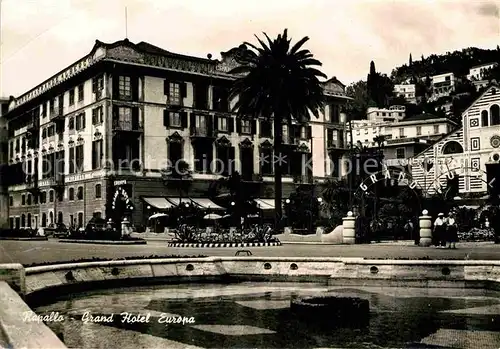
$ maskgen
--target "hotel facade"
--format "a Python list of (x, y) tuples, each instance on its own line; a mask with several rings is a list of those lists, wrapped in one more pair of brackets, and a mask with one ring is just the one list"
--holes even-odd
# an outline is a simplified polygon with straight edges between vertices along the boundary
[[(131, 218), (135, 224), (142, 224), (153, 211), (165, 209), (175, 204), (178, 191), (165, 185), (162, 169), (183, 159), (194, 173), (188, 200), (202, 208), (219, 207), (208, 198), (209, 185), (227, 173), (230, 163), (234, 164), (232, 170), (239, 172), (245, 182), (257, 184), (255, 195), (263, 204), (273, 207), (273, 137), (272, 122), (263, 119), (253, 120), (238, 120), (230, 111), (235, 101), (228, 100), (228, 91), (235, 77), (228, 72), (236, 65), (235, 56), (240, 47), (221, 53), (221, 60), (204, 59), (172, 53), (144, 42), (135, 44), (123, 39), (110, 45), (98, 41), (88, 55), (18, 98), (11, 98), (6, 118), (8, 129), (8, 174), (6, 179), (9, 197), (9, 224), (13, 227), (42, 227), (58, 222), (83, 226), (93, 217), (108, 217), (117, 200), (130, 200), (133, 208)], [(332, 77), (324, 86), (328, 102), (318, 118), (314, 118), (307, 124), (282, 125), (287, 158), (284, 168), (283, 188), (285, 197), (300, 184), (318, 184), (333, 172), (343, 173), (344, 137), (346, 116), (340, 111), (347, 100), (344, 85)]]

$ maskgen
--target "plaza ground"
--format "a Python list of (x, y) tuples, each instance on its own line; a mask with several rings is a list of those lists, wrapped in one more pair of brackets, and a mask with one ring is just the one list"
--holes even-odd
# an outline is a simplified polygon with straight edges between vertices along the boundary
[(61, 243), (56, 239), (50, 239), (46, 241), (12, 241), (8, 240), (0, 241), (0, 263), (18, 263), (27, 264), (49, 262), (61, 262), (87, 258), (119, 258), (157, 255), (161, 256), (174, 255), (199, 256), (234, 256), (236, 251), (243, 249), (252, 251), (253, 256), (264, 257), (345, 257), (378, 258), (401, 258), (460, 259), (483, 260), (500, 260), (500, 246), (492, 243), (459, 243), (456, 250), (414, 246), (411, 242), (378, 243), (358, 245), (328, 245), (306, 244), (286, 244), (282, 246), (274, 247), (230, 248), (180, 248), (168, 247), (166, 241), (159, 241), (149, 240), (147, 245), (105, 245)]

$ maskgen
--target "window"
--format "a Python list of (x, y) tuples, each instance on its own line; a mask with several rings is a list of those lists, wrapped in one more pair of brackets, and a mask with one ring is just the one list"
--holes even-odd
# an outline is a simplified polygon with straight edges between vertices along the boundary
[(79, 228), (83, 227), (84, 221), (83, 223), (84, 219), (83, 216), (83, 212), (79, 212), (78, 215), (78, 226)]
[(75, 173), (75, 147), (73, 147), (69, 149), (69, 174), (71, 174)]
[(51, 190), (49, 192), (49, 202), (52, 202), (50, 203), (54, 202), (54, 192), (55, 191)]
[(131, 84), (131, 78), (127, 76), (119, 76), (118, 84), (119, 90), (119, 96), (121, 97), (130, 98), (132, 97)]
[(51, 99), (49, 102), (49, 110), (50, 114), (53, 114), (55, 109), (55, 100), (57, 99)]
[(23, 207), (26, 203), (25, 199), (25, 195), (23, 194), (21, 197), (21, 205), (23, 205)]
[(31, 213), (28, 213), (27, 218), (27, 227), (31, 228), (32, 224), (32, 218)]
[(340, 122), (340, 118), (339, 107), (337, 104), (331, 104), (330, 107), (330, 121), (333, 123), (338, 123)]
[(170, 121), (170, 126), (175, 127), (180, 127), (182, 126), (180, 113), (178, 112), (171, 112), (169, 113)]
[(9, 196), (9, 206), (13, 206), (13, 201), (14, 201), (12, 196)]
[(68, 123), (68, 129), (70, 130), (74, 130), (75, 128), (75, 119), (74, 117), (70, 117)]
[(103, 108), (101, 105), (100, 107), (94, 108), (92, 111), (92, 124), (95, 125), (99, 125), (103, 123)]
[(218, 123), (219, 123), (218, 128), (219, 131), (227, 132), (229, 131), (229, 127), (228, 118), (222, 117), (220, 117)]
[(287, 142), (289, 137), (288, 126), (289, 125), (282, 125), (282, 138), (284, 142)]
[(98, 212), (94, 212), (93, 214), (93, 218), (100, 219), (102, 218), (102, 212), (96, 211)]
[(490, 107), (491, 125), (492, 126), (496, 125), (500, 125), (500, 107), (497, 105), (495, 104)]
[(81, 186), (79, 186), (77, 190), (77, 200), (83, 200), (83, 195), (84, 197), (83, 191), (83, 187)]
[(404, 128), (399, 128), (399, 137), (401, 138), (405, 137), (405, 135)]
[(96, 184), (95, 187), (95, 197), (96, 199), (101, 198), (102, 193), (101, 192), (101, 188), (102, 190), (101, 184)]
[(41, 227), (46, 227), (47, 225), (47, 216), (45, 212), (43, 214), (42, 212)]
[(171, 82), (169, 85), (169, 103), (172, 105), (180, 105), (181, 103), (181, 96), (180, 85), (179, 83)]
[(25, 227), (26, 225), (26, 218), (25, 214), (22, 214), (21, 217), (21, 227)]
[[(75, 150), (75, 162), (76, 170), (77, 172), (81, 172), (83, 171), (84, 161), (84, 149), (83, 145), (79, 145), (74, 148)], [(70, 154), (71, 156), (71, 152), (70, 150)]]
[(59, 211), (57, 217), (57, 223), (59, 223), (59, 224), (63, 223), (63, 212)]
[(47, 199), (47, 193), (48, 192), (44, 191), (40, 193), (40, 203), (42, 204), (46, 203)]
[(242, 120), (241, 123), (241, 133), (246, 134), (251, 134), (252, 129), (251, 128), (251, 121), (249, 120)]
[(72, 186), (70, 189), (69, 187), (68, 193), (68, 197), (70, 201), (73, 201), (74, 199), (74, 189)]
[(489, 118), (488, 111), (484, 110), (481, 113), (481, 125), (484, 127), (489, 126)]
[(397, 159), (402, 159), (406, 158), (405, 153), (405, 148), (397, 148), (396, 151), (396, 155)]
[(422, 135), (422, 128), (421, 126), (417, 126), (416, 129), (416, 135), (418, 136)]
[(307, 127), (303, 126), (301, 126), (300, 129), (300, 137), (301, 139), (305, 139), (309, 138), (307, 136)]
[(263, 137), (272, 137), (272, 123), (268, 120), (262, 120), (260, 123), (260, 136)]
[(69, 106), (74, 105), (75, 99), (75, 90), (73, 89), (72, 88), (69, 92)]
[(84, 100), (84, 86), (85, 85), (81, 84), (77, 87), (78, 91), (78, 101), (80, 102)]
[(370, 133), (369, 132), (368, 128), (366, 128), (364, 133), (366, 134)]
[(437, 134), (439, 133), (439, 125), (434, 125), (433, 128), (434, 133)]
[(44, 103), (42, 105), (42, 117), (46, 117), (47, 115), (47, 105), (48, 104)]
[(92, 92), (96, 94), (103, 90), (104, 88), (104, 78), (103, 76), (99, 76), (92, 79)]
[(29, 194), (27, 196), (27, 205), (31, 205), (32, 203), (32, 196), (33, 195)]
[(101, 139), (92, 142), (92, 169), (96, 169), (101, 168), (102, 164), (103, 148), (103, 140)]
[(76, 129), (77, 131), (85, 129), (86, 124), (85, 113), (81, 113), (76, 116)]

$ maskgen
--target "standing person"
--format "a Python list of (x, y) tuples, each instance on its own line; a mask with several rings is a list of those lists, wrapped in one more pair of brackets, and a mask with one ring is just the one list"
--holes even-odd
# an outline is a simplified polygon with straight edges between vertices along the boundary
[(404, 227), (405, 233), (407, 238), (411, 239), (413, 236), (415, 244), (416, 245), (420, 244), (419, 243), (419, 240), (415, 234), (414, 230), (415, 231), (413, 223), (410, 218), (408, 220)]
[(443, 213), (439, 213), (437, 218), (434, 223), (434, 228), (433, 235), (435, 238), (435, 245), (436, 245), (441, 248), (446, 246), (446, 236), (445, 238), (446, 230), (446, 224)]
[(455, 245), (458, 239), (458, 229), (454, 214), (450, 212), (446, 221), (447, 233), (447, 239), (449, 243), (449, 244), (448, 248), (452, 248), (455, 249), (456, 247)]

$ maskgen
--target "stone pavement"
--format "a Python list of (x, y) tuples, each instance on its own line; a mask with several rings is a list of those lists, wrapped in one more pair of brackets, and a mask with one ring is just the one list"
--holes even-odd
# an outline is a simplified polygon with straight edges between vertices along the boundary
[[(132, 245), (128, 246), (112, 245), (70, 244), (60, 243), (54, 238), (47, 241), (0, 241), (0, 263), (11, 263), (16, 262), (26, 264), (49, 262), (68, 261), (87, 258), (118, 258), (155, 255), (159, 256), (176, 255), (199, 256), (233, 256), (241, 248), (178, 248), (168, 247), (166, 241), (148, 241), (148, 245)], [(254, 256), (263, 257), (351, 257), (374, 258), (407, 258), (416, 259), (420, 258), (441, 259), (500, 260), (500, 246), (492, 243), (457, 243), (457, 249), (438, 249), (434, 247), (418, 247), (407, 241), (401, 241), (393, 243), (380, 243), (356, 245), (330, 245), (288, 244), (277, 247), (260, 247), (248, 248)]]

